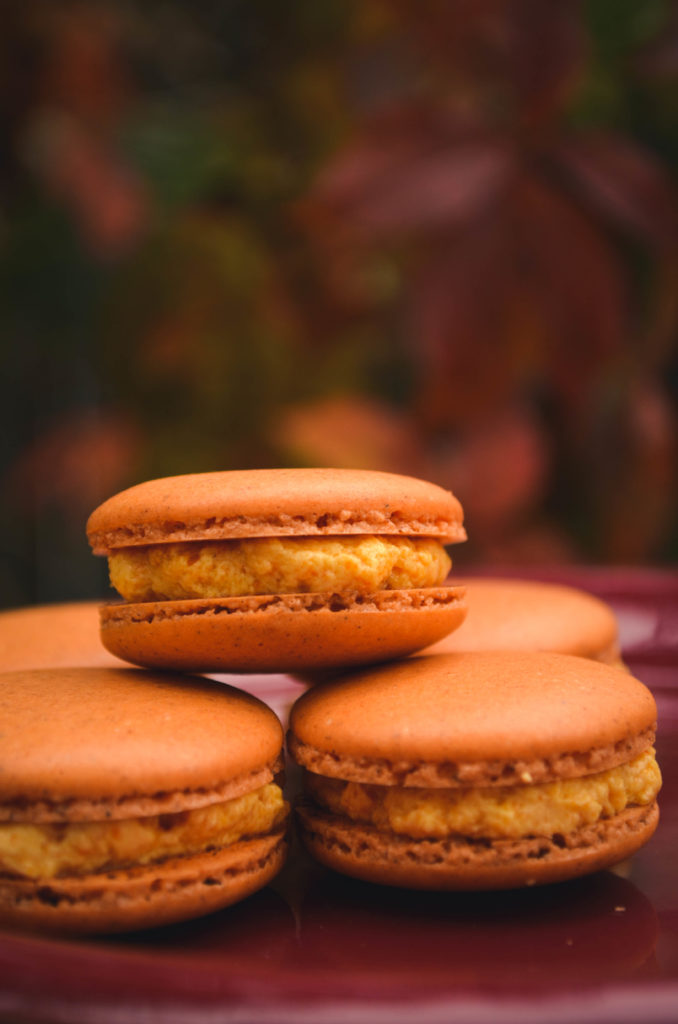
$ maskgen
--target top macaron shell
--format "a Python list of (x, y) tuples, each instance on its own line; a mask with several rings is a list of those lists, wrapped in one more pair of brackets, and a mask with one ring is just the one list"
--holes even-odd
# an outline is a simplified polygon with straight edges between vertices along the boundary
[(293, 755), (301, 765), (319, 774), (362, 782), (417, 786), (512, 785), (527, 769), (535, 783), (601, 771), (622, 763), (651, 744), (656, 721), (656, 705), (648, 689), (624, 671), (564, 654), (493, 653), (420, 656), (398, 664), (364, 671), (308, 691), (293, 705), (288, 741)]
[(324, 468), (320, 469), (276, 469), (233, 471), (186, 475), (148, 481), (127, 489), (100, 505), (88, 519), (87, 533), (95, 554), (106, 554), (118, 547), (180, 541), (253, 537), (376, 534), (436, 537), (446, 544), (465, 540), (461, 505), (451, 493), (429, 482), (384, 472)]
[(426, 653), (502, 650), (548, 651), (585, 657), (611, 664), (619, 664), (620, 656), (617, 620), (613, 611), (606, 603), (589, 593), (559, 584), (511, 579), (470, 578), (454, 580), (467, 588), (468, 615), (461, 628), (429, 648)]
[(282, 727), (273, 712), (254, 697), (220, 683), (168, 673), (159, 674), (129, 669), (61, 669), (6, 672), (0, 675), (0, 720), (2, 724), (3, 769), (0, 773), (0, 818), (7, 820), (89, 820), (97, 816), (95, 807), (106, 807), (106, 818), (122, 818), (183, 810), (213, 802), (216, 790), (226, 800), (271, 781), (281, 766)]

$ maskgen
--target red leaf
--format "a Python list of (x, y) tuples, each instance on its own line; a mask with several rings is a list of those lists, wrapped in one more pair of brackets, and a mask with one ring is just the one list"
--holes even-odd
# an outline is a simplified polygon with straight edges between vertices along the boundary
[(418, 104), (399, 104), (382, 111), (368, 120), (345, 147), (331, 157), (328, 164), (317, 178), (312, 190), (312, 201), (332, 207), (350, 206), (368, 189), (373, 187), (414, 156), (431, 148), (445, 131), (437, 112)]
[(507, 402), (515, 386), (516, 352), (507, 335), (511, 328), (507, 312), (510, 304), (512, 258), (500, 221), (475, 226), (461, 238), (435, 246), (411, 285), (411, 334), (419, 368), (420, 413), (423, 421), (433, 428), (482, 420), (498, 406)]
[(567, 140), (553, 150), (556, 160), (582, 198), (595, 206), (599, 212), (646, 241), (659, 247), (675, 247), (678, 243), (678, 203), (675, 189), (665, 169), (652, 154), (625, 138), (603, 133)]
[(495, 199), (507, 182), (512, 168), (512, 158), (507, 147), (500, 143), (488, 142), (459, 146), (413, 159), (407, 166), (389, 176), (380, 189), (366, 195), (352, 212), (356, 231), (373, 236), (394, 234), (415, 229), (445, 227), (468, 221)]
[(568, 0), (510, 0), (422, 0), (417, 5), (405, 0), (388, 0), (395, 9), (408, 43), (418, 47), (424, 57), (428, 72), (432, 67), (438, 76), (484, 98), (489, 108), (497, 112), (496, 99), (504, 116), (513, 107), (513, 116), (533, 124), (550, 119), (564, 108), (579, 80), (585, 56), (585, 35), (578, 3)]
[(33, 170), (42, 181), (47, 191), (71, 211), (86, 244), (101, 257), (121, 255), (137, 243), (147, 226), (150, 212), (147, 190), (140, 176), (110, 147), (95, 133), (85, 130), (77, 120), (48, 112), (33, 119), (27, 147)]
[[(615, 439), (614, 457), (606, 459), (594, 481), (594, 491), (598, 504), (608, 521), (602, 540), (606, 556), (618, 562), (629, 563), (655, 556), (671, 532), (675, 518), (676, 495), (677, 433), (676, 415), (659, 382), (641, 371), (641, 375), (633, 374), (621, 396), (621, 403), (607, 429)], [(614, 494), (614, 515), (609, 514), (610, 494)]]
[(444, 112), (423, 112), (410, 107), (393, 110), (374, 119), (365, 131), (334, 158), (316, 183), (309, 198), (300, 209), (310, 223), (342, 235), (372, 238), (387, 237), (418, 229), (463, 223), (486, 207), (506, 185), (514, 165), (513, 149), (500, 138), (489, 138)]
[(5, 481), (21, 506), (31, 511), (51, 504), (60, 505), (73, 515), (78, 517), (119, 488), (139, 454), (141, 439), (137, 425), (124, 414), (111, 409), (72, 411), (53, 423), (19, 454), (9, 469)]
[(521, 120), (535, 125), (552, 122), (567, 105), (579, 83), (584, 65), (586, 45), (579, 5), (568, 0), (550, 0), (549, 4), (540, 0), (514, 0), (510, 3), (500, 4), (506, 21), (504, 51), (502, 67), (504, 92), (512, 82), (517, 98), (518, 113)]
[(540, 378), (569, 403), (585, 403), (592, 386), (627, 342), (628, 320), (625, 277), (621, 261), (612, 246), (573, 204), (534, 178), (524, 178), (498, 216), (433, 250), (412, 289), (412, 325), (421, 368), (422, 414), (431, 425), (450, 424), (485, 416), (521, 386)]

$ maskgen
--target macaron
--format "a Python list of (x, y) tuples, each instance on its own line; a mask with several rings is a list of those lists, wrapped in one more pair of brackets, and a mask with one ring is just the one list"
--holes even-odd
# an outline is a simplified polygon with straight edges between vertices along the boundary
[(423, 889), (500, 889), (560, 881), (608, 867), (629, 857), (650, 838), (659, 820), (656, 797), (661, 781), (653, 750), (657, 707), (649, 690), (625, 671), (573, 656), (528, 652), (488, 652), (417, 657), (388, 667), (373, 668), (309, 690), (293, 706), (287, 743), (292, 757), (302, 767), (305, 795), (298, 807), (299, 834), (310, 853), (327, 867), (367, 881)]
[(0, 923), (30, 929), (84, 932), (110, 932), (143, 928), (199, 916), (229, 905), (264, 886), (281, 868), (286, 852), (285, 832), (288, 809), (280, 787), (282, 728), (273, 712), (253, 696), (211, 681), (130, 669), (61, 668), (0, 673), (0, 718), (2, 734), (2, 770), (0, 774)]
[(471, 578), (458, 581), (465, 587), (468, 615), (459, 630), (433, 645), (426, 653), (505, 650), (544, 651), (582, 656), (613, 665), (621, 665), (621, 660), (617, 620), (611, 607), (600, 599), (579, 589), (554, 583), (498, 578)]
[(272, 469), (194, 474), (144, 482), (111, 498), (93, 512), (86, 527), (94, 553), (108, 556), (111, 582), (125, 600), (101, 609), (101, 638), (111, 654), (144, 666), (196, 671), (280, 672), (349, 666), (395, 658), (429, 645), (459, 626), (465, 616), (464, 589), (444, 585), (451, 563), (444, 546), (465, 539), (461, 505), (451, 493), (426, 481), (381, 472), (322, 469)]
[[(95, 601), (71, 602), (13, 609), (0, 613), (0, 672), (24, 669), (62, 667), (129, 667), (129, 665), (109, 652), (101, 643), (99, 621), (100, 602)], [(269, 706), (282, 722), (286, 722), (289, 709), (295, 697), (295, 688), (301, 686), (288, 676), (267, 674), (213, 673), (210, 678), (253, 694)]]
[(35, 668), (62, 667), (122, 667), (123, 663), (102, 645), (99, 633), (99, 601), (82, 601), (23, 607), (0, 612), (0, 671)]

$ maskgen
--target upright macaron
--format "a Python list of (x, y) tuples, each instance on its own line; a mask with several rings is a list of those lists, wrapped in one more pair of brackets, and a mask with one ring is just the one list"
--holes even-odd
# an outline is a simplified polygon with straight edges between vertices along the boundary
[(0, 718), (3, 737), (0, 779), (0, 923), (29, 928), (86, 932), (108, 932), (153, 926), (205, 914), (239, 900), (264, 885), (281, 868), (286, 850), (285, 830), (287, 807), (280, 787), (282, 728), (273, 712), (255, 698), (216, 682), (128, 669), (59, 669), (0, 673)]
[(283, 469), (206, 473), (148, 481), (112, 497), (91, 514), (86, 530), (95, 554), (108, 555), (112, 583), (126, 601), (102, 608), (101, 634), (104, 645), (116, 656), (141, 665), (196, 671), (286, 671), (347, 666), (399, 657), (426, 646), (455, 629), (466, 615), (462, 589), (443, 585), (451, 564), (444, 545), (465, 539), (461, 505), (451, 493), (426, 481), (380, 472), (321, 469)]
[(551, 654), (489, 653), (428, 656), (362, 672), (308, 691), (292, 707), (288, 744), (292, 756), (304, 770), (305, 798), (297, 809), (302, 838), (310, 852), (327, 866), (365, 880), (418, 888), (443, 889), (493, 889), (552, 882), (588, 873), (624, 860), (650, 838), (658, 821), (656, 796), (661, 781), (653, 750), (657, 707), (649, 691), (626, 672), (577, 657)]
[(621, 665), (617, 619), (611, 607), (600, 599), (582, 590), (560, 584), (513, 579), (491, 578), (470, 578), (458, 581), (466, 588), (467, 617), (459, 630), (433, 645), (426, 653), (442, 653), (502, 650), (544, 651), (582, 656), (613, 665)]

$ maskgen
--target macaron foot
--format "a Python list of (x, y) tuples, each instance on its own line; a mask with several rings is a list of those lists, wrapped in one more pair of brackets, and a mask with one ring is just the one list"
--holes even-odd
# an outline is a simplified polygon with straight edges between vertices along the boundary
[(246, 840), (222, 849), (139, 867), (88, 875), (81, 878), (59, 878), (46, 880), (0, 879), (0, 923), (24, 929), (66, 933), (110, 933), (154, 927), (200, 916), (216, 911), (245, 898), (268, 883), (280, 870), (286, 857), (287, 841), (282, 832)]
[(260, 595), (247, 597), (106, 605), (101, 610), (101, 640), (107, 649), (121, 659), (151, 668), (170, 668), (195, 672), (287, 672), (353, 666), (394, 659), (412, 653), (457, 628), (466, 616), (465, 588), (443, 586), (418, 590), (382, 591), (368, 595), (310, 594)]
[(610, 819), (602, 820), (565, 835), (493, 840), (452, 837), (445, 839), (412, 839), (344, 820), (303, 803), (296, 810), (302, 841), (314, 858), (334, 870), (362, 880), (400, 887), (433, 890), (481, 890), (504, 889), (563, 881), (615, 865), (633, 854), (650, 839), (658, 824), (659, 813), (656, 802), (649, 806), (630, 808)]

